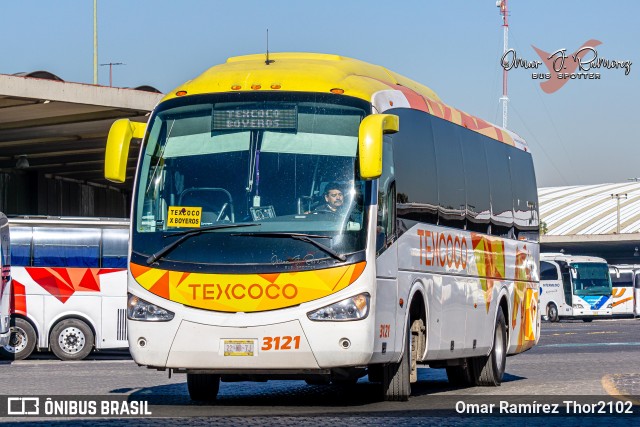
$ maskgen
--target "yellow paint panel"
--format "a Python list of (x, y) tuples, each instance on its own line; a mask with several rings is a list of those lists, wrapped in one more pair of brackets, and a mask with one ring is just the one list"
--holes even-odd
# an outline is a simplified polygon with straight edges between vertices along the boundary
[(287, 272), (271, 275), (249, 274), (227, 274), (187, 273), (156, 269), (143, 269), (133, 263), (131, 270), (136, 280), (142, 287), (159, 296), (166, 298), (161, 287), (153, 287), (162, 280), (168, 280), (168, 299), (185, 305), (214, 311), (233, 312), (255, 312), (288, 307), (325, 297), (341, 290), (352, 284), (360, 275), (353, 272), (364, 271), (365, 262), (321, 270), (294, 272)]

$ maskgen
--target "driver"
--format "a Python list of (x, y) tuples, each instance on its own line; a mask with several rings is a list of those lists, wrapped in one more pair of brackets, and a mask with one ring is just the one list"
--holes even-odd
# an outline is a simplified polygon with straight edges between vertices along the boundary
[(336, 213), (334, 214), (342, 213), (344, 205), (344, 198), (341, 186), (335, 182), (330, 182), (325, 188), (324, 197), (326, 203), (318, 207), (314, 211), (314, 213)]

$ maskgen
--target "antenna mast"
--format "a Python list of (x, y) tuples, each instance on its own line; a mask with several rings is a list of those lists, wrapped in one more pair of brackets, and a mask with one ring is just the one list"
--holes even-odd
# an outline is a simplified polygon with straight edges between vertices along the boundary
[[(504, 42), (503, 51), (503, 55), (507, 52), (508, 48), (508, 30), (509, 32), (508, 17), (509, 14), (508, 9), (508, 0), (498, 0), (495, 5), (500, 8), (500, 13), (503, 18), (503, 36)], [(508, 84), (507, 86), (508, 79), (507, 74), (507, 70), (503, 68), (503, 83), (502, 96), (499, 100), (502, 102), (503, 108), (502, 127), (506, 129), (508, 120), (507, 119), (507, 105), (509, 100), (508, 95)]]
[(271, 63), (275, 62), (274, 60), (270, 60), (269, 57), (269, 31), (267, 28), (266, 33), (266, 42), (267, 40), (266, 47), (266, 58), (265, 63), (266, 65), (270, 65)]

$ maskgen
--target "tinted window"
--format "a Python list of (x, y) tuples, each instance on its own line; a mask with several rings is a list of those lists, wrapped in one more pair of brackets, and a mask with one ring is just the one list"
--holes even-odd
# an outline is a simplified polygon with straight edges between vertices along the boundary
[(100, 229), (92, 229), (41, 228), (35, 228), (33, 235), (33, 266), (38, 267), (99, 267), (100, 243)]
[(103, 229), (102, 254), (102, 267), (107, 268), (127, 268), (127, 253), (128, 249), (129, 233), (127, 229)]
[(548, 262), (540, 261), (540, 280), (558, 280), (557, 267), (553, 264)]
[(10, 227), (10, 235), (11, 243), (10, 241), (11, 261), (13, 266), (29, 266), (31, 261), (31, 247), (32, 231), (31, 227)]
[[(397, 191), (397, 212), (398, 219), (436, 224), (437, 220), (438, 194), (436, 165), (431, 126), (431, 116), (423, 112), (407, 109), (396, 109), (388, 112), (399, 116), (401, 125), (398, 133), (392, 135), (392, 142), (394, 149), (396, 185)], [(399, 232), (411, 225), (406, 224), (399, 228)]]
[(492, 227), (491, 234), (504, 237), (511, 237), (510, 232), (513, 222), (513, 202), (511, 182), (511, 177), (509, 167), (509, 147), (502, 143), (487, 138), (485, 141), (485, 148), (487, 155), (487, 162), (489, 171), (491, 194), (491, 221)]
[(438, 174), (439, 225), (460, 228), (464, 228), (465, 221), (464, 216), (466, 209), (466, 196), (464, 170), (458, 130), (458, 126), (448, 121), (433, 117), (432, 122), (432, 128), (434, 137), (436, 158)]
[(490, 192), (488, 171), (485, 150), (481, 135), (466, 129), (460, 127), (460, 132), (463, 156), (466, 185), (467, 211), (466, 213), (467, 223), (467, 229), (473, 231), (487, 233), (491, 215), (490, 206)]
[(610, 275), (613, 286), (618, 287), (633, 287), (633, 273), (629, 271), (619, 272), (614, 269), (610, 270)]
[(527, 238), (532, 238), (537, 240), (538, 220), (537, 205), (537, 191), (536, 182), (532, 159), (530, 154), (518, 149), (510, 148), (510, 168), (512, 180), (513, 190), (514, 222), (518, 232), (534, 232), (534, 236), (528, 235)]

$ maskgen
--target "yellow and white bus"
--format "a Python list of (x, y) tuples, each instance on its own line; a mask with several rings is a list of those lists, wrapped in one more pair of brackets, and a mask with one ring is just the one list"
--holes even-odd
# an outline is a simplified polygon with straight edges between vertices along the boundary
[(638, 272), (640, 272), (640, 265), (626, 264), (624, 265), (610, 265), (609, 269), (612, 285), (612, 316), (636, 316), (636, 299), (635, 294), (638, 281)]
[(530, 349), (539, 339), (538, 288), (538, 220), (536, 184), (531, 156), (524, 141), (518, 136), (444, 104), (432, 90), (384, 68), (336, 55), (303, 53), (233, 57), (169, 93), (154, 110), (147, 125), (120, 119), (110, 128), (104, 176), (113, 181), (124, 182), (129, 141), (143, 138), (133, 194), (129, 278), (128, 324), (130, 351), (138, 365), (185, 374), (191, 399), (208, 400), (216, 398), (220, 380), (285, 378), (350, 383), (367, 374), (371, 381), (380, 382), (385, 400), (407, 400), (417, 376), (417, 364), (446, 369), (452, 382), (483, 385), (500, 385), (507, 355)]

